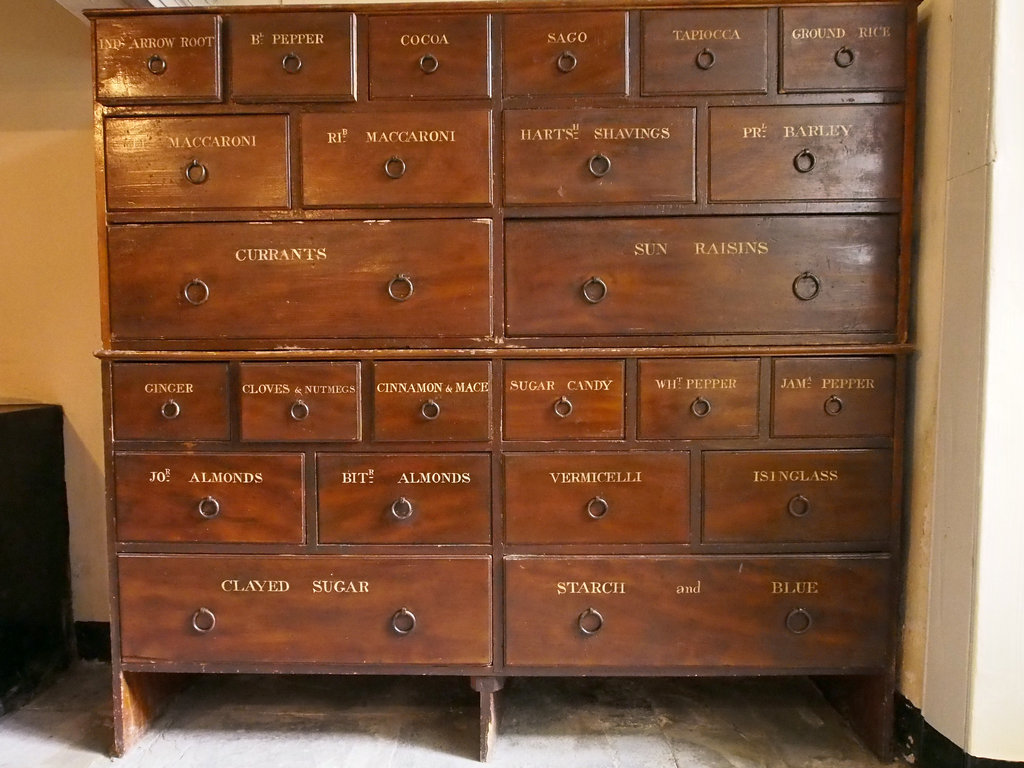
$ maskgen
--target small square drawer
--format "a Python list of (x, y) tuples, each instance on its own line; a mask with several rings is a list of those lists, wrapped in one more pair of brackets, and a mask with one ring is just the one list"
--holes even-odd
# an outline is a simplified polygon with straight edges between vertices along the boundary
[(490, 439), (491, 379), (490, 363), (486, 361), (454, 361), (398, 362), (374, 363), (374, 439), (378, 441), (483, 441)]
[(356, 441), (360, 439), (360, 364), (356, 362), (313, 363), (291, 362), (286, 364), (274, 363), (242, 363), (240, 367), (241, 439), (245, 441)]
[(229, 16), (229, 50), (231, 69), (231, 94), (235, 101), (270, 99), (281, 101), (350, 101), (355, 99), (355, 75), (353, 34), (355, 23), (353, 14), (340, 12), (308, 13), (258, 13)]
[(117, 453), (114, 458), (117, 539), (121, 541), (152, 542), (255, 543), (302, 543), (304, 539), (303, 491), (304, 457), (300, 454), (198, 453), (192, 454), (142, 453)]
[(463, 15), (370, 16), (369, 21), (369, 94), (372, 99), (403, 98), (489, 98), (491, 93), (490, 48), (490, 16), (485, 14)]
[(864, 358), (788, 358), (775, 360), (773, 372), (772, 435), (778, 437), (849, 437), (892, 436), (894, 427), (895, 361), (890, 357)]
[(627, 32), (628, 18), (625, 12), (583, 12), (506, 14), (504, 18), (504, 88), (506, 95), (625, 95), (627, 91), (626, 70)]
[(485, 454), (342, 454), (320, 453), (317, 457), (318, 515), (320, 543), (414, 544), (485, 544), (490, 542), (491, 520), (490, 456)]
[(221, 46), (221, 20), (218, 15), (189, 15), (100, 18), (94, 21), (96, 81), (96, 99), (102, 103), (216, 102), (221, 100), (220, 50)]
[(767, 89), (767, 48), (768, 30), (767, 11), (759, 9), (729, 9), (725, 10), (697, 10), (643, 11), (642, 17), (642, 91), (644, 95), (699, 93), (765, 93)]
[(641, 439), (682, 439), (730, 437), (757, 437), (758, 431), (759, 360), (753, 359), (650, 359), (639, 362), (639, 435)]
[(906, 7), (900, 4), (865, 4), (861, 5), (816, 6), (801, 8), (785, 8), (781, 10), (781, 74), (780, 91), (817, 91), (900, 90), (905, 87), (905, 49)]
[(113, 432), (115, 440), (227, 440), (230, 436), (228, 408), (227, 365), (216, 363), (115, 363), (111, 365)]
[(509, 440), (620, 439), (624, 438), (624, 363), (620, 360), (529, 361), (516, 360), (505, 362), (504, 397), (504, 437)]

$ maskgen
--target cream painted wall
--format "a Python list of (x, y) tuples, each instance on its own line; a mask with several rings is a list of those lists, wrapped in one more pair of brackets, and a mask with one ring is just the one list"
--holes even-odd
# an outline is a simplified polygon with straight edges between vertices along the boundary
[(78, 620), (108, 620), (100, 369), (92, 354), (100, 345), (92, 125), (89, 27), (50, 0), (4, 0), (0, 25), (0, 94), (3, 106), (0, 112), (0, 249), (0, 400), (53, 402), (64, 406), (66, 470), (70, 521), (74, 616)]

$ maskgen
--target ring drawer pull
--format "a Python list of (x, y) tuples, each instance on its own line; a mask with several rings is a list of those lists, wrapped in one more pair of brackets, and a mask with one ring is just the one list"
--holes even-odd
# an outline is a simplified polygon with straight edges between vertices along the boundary
[(153, 54), (148, 60), (146, 65), (148, 70), (151, 74), (159, 76), (165, 73), (167, 69), (167, 63), (165, 59), (157, 54)]
[(591, 304), (597, 304), (606, 298), (608, 291), (608, 285), (600, 278), (594, 275), (581, 286), (581, 291), (584, 299)]
[(797, 298), (802, 301), (810, 301), (814, 299), (819, 295), (821, 288), (821, 281), (817, 276), (808, 271), (797, 276), (794, 280), (792, 286), (792, 291)]
[(608, 513), (610, 506), (607, 500), (600, 496), (596, 496), (587, 503), (586, 508), (587, 514), (592, 518), (596, 520), (603, 518)]
[(431, 421), (436, 420), (439, 416), (441, 412), (441, 405), (431, 398), (421, 404), (420, 412), (424, 419)]
[(556, 416), (560, 418), (565, 418), (572, 414), (573, 410), (573, 403), (565, 396), (561, 396), (553, 405), (553, 409)]
[(844, 403), (837, 395), (831, 395), (824, 403), (824, 410), (827, 415), (832, 416), (837, 416), (844, 410)]
[(698, 396), (691, 404), (690, 409), (693, 415), (698, 418), (705, 418), (712, 412), (712, 406), (710, 402), (702, 396)]
[(437, 71), (439, 67), (439, 61), (435, 55), (428, 53), (422, 56), (419, 60), (419, 67), (424, 74), (431, 74)]
[(705, 48), (696, 55), (695, 62), (698, 68), (704, 71), (711, 69), (716, 64), (716, 57), (713, 51), (707, 48)]
[(221, 509), (220, 503), (217, 499), (211, 496), (206, 496), (198, 502), (198, 514), (205, 519), (213, 519), (219, 516)]
[(412, 517), (414, 510), (412, 502), (405, 497), (400, 497), (394, 500), (390, 506), (390, 512), (393, 517), (398, 520), (407, 520)]
[(181, 406), (173, 399), (169, 399), (160, 406), (160, 413), (163, 418), (169, 420), (176, 419), (181, 413)]
[(216, 627), (216, 618), (213, 612), (209, 609), (205, 607), (201, 607), (192, 614), (191, 624), (194, 630), (202, 635), (210, 632)]
[(295, 421), (303, 421), (310, 415), (310, 407), (302, 400), (296, 400), (291, 405), (289, 409), (289, 416)]
[(836, 65), (842, 68), (848, 68), (854, 63), (856, 56), (853, 50), (845, 46), (844, 46), (836, 51), (834, 58)]
[(804, 609), (798, 608), (789, 612), (785, 620), (785, 626), (791, 632), (798, 635), (803, 634), (810, 630), (813, 624), (812, 616)]
[(560, 53), (556, 61), (556, 65), (559, 71), (566, 74), (572, 72), (576, 67), (578, 63), (578, 60), (575, 54), (567, 50)]
[[(414, 285), (410, 277), (404, 274), (399, 274), (390, 280), (387, 286), (387, 292), (390, 298), (399, 302), (403, 302), (411, 298), (414, 292)], [(396, 292), (396, 288), (405, 285), (405, 292)]]
[(787, 510), (790, 515), (796, 518), (801, 518), (806, 516), (811, 510), (811, 503), (803, 494), (797, 494), (790, 499), (787, 505)]
[(411, 611), (404, 607), (402, 607), (392, 615), (390, 623), (393, 631), (400, 635), (408, 635), (415, 629), (416, 623), (416, 617)]
[(600, 178), (608, 174), (611, 169), (612, 162), (608, 156), (598, 153), (590, 158), (588, 162), (588, 168), (591, 174), (596, 178)]
[(393, 179), (399, 179), (403, 177), (407, 169), (406, 163), (399, 156), (391, 156), (384, 164), (384, 172), (387, 177)]
[(205, 183), (208, 178), (208, 168), (197, 159), (192, 159), (186, 168), (184, 174), (186, 179), (191, 183), (195, 185), (199, 185)]
[(596, 634), (602, 629), (604, 622), (604, 616), (594, 608), (587, 608), (577, 617), (577, 624), (581, 633), (588, 636)]
[(194, 278), (186, 284), (183, 290), (184, 297), (192, 306), (199, 306), (207, 302), (210, 297), (210, 288), (204, 281), (198, 278)]
[(282, 69), (289, 74), (296, 74), (302, 69), (303, 63), (301, 57), (297, 54), (293, 52), (285, 54), (281, 62)]
[(808, 173), (814, 169), (816, 163), (816, 159), (813, 153), (809, 149), (804, 149), (794, 157), (793, 164), (798, 173)]

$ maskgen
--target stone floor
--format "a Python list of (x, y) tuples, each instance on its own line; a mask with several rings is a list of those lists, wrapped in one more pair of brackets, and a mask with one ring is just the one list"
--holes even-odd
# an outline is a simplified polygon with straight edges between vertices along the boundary
[[(82, 663), (25, 707), (0, 719), (0, 768), (93, 768), (112, 765), (126, 768), (433, 768), (474, 765), (477, 746), (477, 698), (464, 679), (442, 678), (211, 676), (202, 678), (176, 698), (162, 719), (125, 758), (113, 760), (107, 756), (111, 721), (108, 665)], [(882, 765), (867, 752), (805, 679), (704, 680), (519, 679), (506, 688), (504, 721), (490, 765), (501, 768), (878, 768)]]

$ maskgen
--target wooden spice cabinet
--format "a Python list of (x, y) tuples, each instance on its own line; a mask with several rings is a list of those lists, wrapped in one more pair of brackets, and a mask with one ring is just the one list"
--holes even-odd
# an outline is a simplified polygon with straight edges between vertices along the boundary
[(90, 12), (93, 21), (111, 559), (116, 753), (126, 751), (185, 672), (465, 674), (481, 696), (481, 759), (493, 747), (502, 682), (523, 675), (815, 675), (876, 753), (890, 753), (898, 606), (910, 254), (916, 1), (544, 2)]

